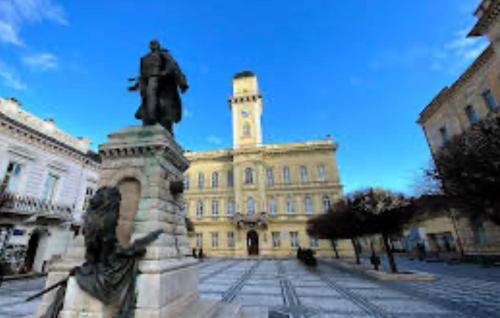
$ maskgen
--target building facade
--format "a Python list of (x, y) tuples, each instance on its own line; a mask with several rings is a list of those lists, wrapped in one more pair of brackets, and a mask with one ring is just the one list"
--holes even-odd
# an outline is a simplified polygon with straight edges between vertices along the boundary
[(7, 267), (6, 271), (20, 272), (33, 270), (37, 272), (43, 272), (51, 258), (63, 254), (72, 240), (74, 233), (81, 221), (81, 216), (96, 187), (98, 176), (99, 161), (95, 153), (90, 152), (90, 140), (86, 138), (76, 138), (57, 128), (54, 121), (49, 119), (43, 120), (24, 110), (15, 99), (0, 99), (0, 187), (2, 191), (3, 204), (0, 208), (0, 252), (2, 264)]
[[(263, 144), (261, 120), (263, 105), (257, 79), (253, 73), (246, 71), (235, 75), (233, 79), (233, 93), (229, 100), (232, 116), (233, 148), (227, 149), (184, 153), (192, 163), (185, 176), (185, 189), (184, 196), (186, 213), (194, 225), (194, 232), (190, 238), (191, 248), (202, 249), (205, 255), (212, 256), (245, 257), (249, 255), (272, 256), (287, 256), (295, 254), (298, 247), (312, 248), (320, 254), (332, 254), (331, 242), (309, 237), (306, 232), (306, 223), (308, 219), (317, 214), (326, 212), (331, 203), (342, 198), (342, 186), (340, 182), (335, 155), (338, 146), (329, 137), (324, 140), (282, 144)], [(350, 249), (348, 244), (340, 244), (340, 248)]]
[[(418, 122), (422, 127), (432, 154), (436, 154), (439, 150), (452, 136), (460, 134), (467, 130), (470, 126), (488, 116), (497, 116), (500, 109), (500, 18), (500, 0), (483, 0), (474, 14), (479, 18), (468, 36), (487, 36), (490, 41), (489, 45), (482, 53), (451, 86), (443, 88), (439, 93), (425, 108), (419, 116)], [(500, 228), (487, 221), (480, 224), (472, 224), (465, 218), (461, 218), (458, 214), (447, 217), (440, 217), (435, 220), (426, 221), (419, 230), (430, 238), (430, 247), (434, 246), (438, 250), (443, 246), (456, 246), (467, 254), (500, 254)]]

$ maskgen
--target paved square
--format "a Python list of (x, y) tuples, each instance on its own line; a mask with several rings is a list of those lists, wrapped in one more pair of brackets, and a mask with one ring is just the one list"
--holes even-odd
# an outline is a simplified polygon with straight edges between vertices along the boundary
[[(500, 269), (484, 269), (467, 265), (459, 265), (447, 270), (446, 264), (430, 265), (399, 260), (403, 268), (411, 268), (436, 273), (440, 279), (435, 282), (382, 282), (367, 278), (357, 273), (338, 269), (330, 260), (321, 260), (316, 269), (309, 269), (294, 259), (286, 260), (219, 260), (202, 261), (199, 265), (201, 297), (233, 303), (239, 303), (243, 306), (259, 306), (268, 308), (273, 313), (289, 314), (291, 318), (316, 318), (339, 317), (359, 318), (372, 317), (448, 318), (457, 317), (500, 317)], [(35, 293), (44, 287), (44, 278), (4, 282), (0, 289), (0, 317), (26, 317), (35, 311), (41, 299), (27, 303), (23, 302), (26, 297)]]

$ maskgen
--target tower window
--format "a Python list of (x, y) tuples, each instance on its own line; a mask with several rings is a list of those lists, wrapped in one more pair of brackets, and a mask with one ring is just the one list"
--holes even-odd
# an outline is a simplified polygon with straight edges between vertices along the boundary
[(465, 111), (470, 124), (472, 125), (473, 124), (477, 123), (479, 120), (478, 116), (473, 106), (471, 105), (470, 105), (465, 108)]
[(244, 178), (245, 184), (253, 184), (253, 170), (249, 167), (245, 169)]
[(251, 128), (249, 123), (245, 123), (243, 126), (243, 137), (250, 137), (251, 133)]
[(483, 97), (484, 99), (486, 104), (491, 111), (496, 111), (499, 107), (499, 106), (495, 97), (491, 90), (487, 90), (483, 93)]

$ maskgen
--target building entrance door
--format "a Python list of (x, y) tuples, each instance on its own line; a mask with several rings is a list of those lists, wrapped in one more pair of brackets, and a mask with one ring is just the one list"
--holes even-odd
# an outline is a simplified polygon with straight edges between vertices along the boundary
[(40, 238), (40, 234), (38, 230), (35, 230), (31, 235), (30, 239), (29, 240), (24, 264), (24, 268), (26, 272), (30, 272), (33, 268), (33, 266), (39, 243)]
[(251, 255), (258, 255), (259, 253), (259, 240), (257, 232), (254, 230), (252, 230), (247, 233), (247, 244), (248, 254)]

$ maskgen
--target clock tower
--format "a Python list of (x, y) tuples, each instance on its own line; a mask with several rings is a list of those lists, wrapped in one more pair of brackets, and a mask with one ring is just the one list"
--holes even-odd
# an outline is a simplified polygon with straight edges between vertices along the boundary
[(233, 146), (235, 148), (258, 146), (262, 144), (261, 116), (262, 114), (262, 98), (258, 88), (257, 77), (251, 71), (243, 71), (236, 74), (233, 78), (233, 93), (229, 100), (230, 107), (232, 112)]

